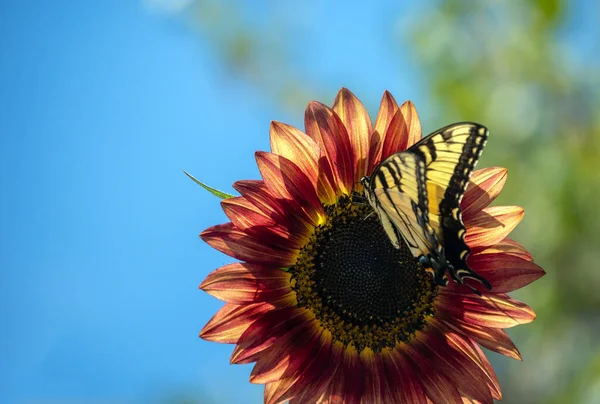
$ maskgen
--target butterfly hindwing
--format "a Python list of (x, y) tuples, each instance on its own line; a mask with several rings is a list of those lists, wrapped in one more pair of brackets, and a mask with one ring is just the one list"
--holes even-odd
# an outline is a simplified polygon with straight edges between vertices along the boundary
[(471, 278), (479, 281), (489, 288), (489, 283), (469, 268), (466, 259), (470, 251), (464, 240), (466, 231), (462, 218), (460, 203), (464, 194), (474, 168), (487, 141), (488, 131), (484, 126), (473, 123), (457, 123), (441, 129), (424, 138), (408, 150), (418, 155), (426, 162), (426, 171), (429, 207), (429, 220), (438, 238), (443, 244), (446, 258), (451, 265), (450, 272), (454, 279), (462, 284), (464, 278)]
[(441, 129), (424, 138), (404, 152), (397, 153), (387, 158), (376, 167), (371, 176), (364, 179), (365, 191), (370, 203), (380, 216), (383, 226), (393, 245), (399, 249), (400, 236), (404, 239), (413, 254), (433, 274), (437, 284), (443, 285), (447, 282), (445, 275), (447, 270), (457, 282), (462, 283), (464, 278), (476, 279), (490, 289), (489, 283), (469, 268), (466, 259), (470, 251), (464, 240), (466, 230), (461, 216), (460, 203), (472, 172), (486, 143), (488, 132), (484, 126), (473, 123), (457, 123)]

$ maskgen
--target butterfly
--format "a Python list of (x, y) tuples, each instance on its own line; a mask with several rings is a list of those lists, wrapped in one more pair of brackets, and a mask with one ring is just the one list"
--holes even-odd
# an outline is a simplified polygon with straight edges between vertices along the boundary
[[(466, 230), (462, 218), (460, 203), (473, 170), (486, 143), (488, 135), (488, 129), (480, 124), (465, 122), (450, 125), (432, 133), (403, 152), (396, 153), (383, 160), (374, 170), (370, 177), (361, 178), (367, 200), (378, 215), (384, 230), (395, 248), (400, 248), (403, 239), (412, 253), (425, 269), (433, 275), (435, 283), (445, 287), (448, 282), (446, 271), (458, 284), (464, 284), (464, 279), (471, 278), (491, 289), (489, 282), (468, 267), (466, 260), (470, 251), (464, 240)], [(475, 293), (480, 294), (478, 290), (468, 285)]]

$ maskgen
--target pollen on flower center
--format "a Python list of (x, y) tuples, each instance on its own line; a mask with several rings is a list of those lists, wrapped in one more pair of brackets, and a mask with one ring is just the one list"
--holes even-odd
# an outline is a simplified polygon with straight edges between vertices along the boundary
[(383, 229), (379, 220), (368, 204), (356, 203), (348, 197), (341, 197), (336, 204), (326, 206), (327, 220), (316, 229), (310, 240), (301, 251), (296, 263), (292, 268), (292, 288), (296, 293), (298, 305), (312, 311), (322, 326), (332, 333), (333, 338), (360, 351), (366, 347), (378, 351), (385, 347), (393, 347), (399, 342), (407, 342), (414, 333), (425, 326), (425, 317), (433, 314), (433, 302), (437, 288), (428, 274), (422, 269), (405, 244), (399, 249), (394, 248)]

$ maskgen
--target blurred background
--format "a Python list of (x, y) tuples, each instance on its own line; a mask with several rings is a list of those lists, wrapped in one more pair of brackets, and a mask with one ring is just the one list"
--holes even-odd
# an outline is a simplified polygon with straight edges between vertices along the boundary
[(513, 236), (530, 250), (548, 275), (513, 296), (530, 304), (538, 314), (536, 321), (509, 331), (523, 354), (523, 363), (490, 353), (507, 403), (600, 403), (600, 103), (600, 2), (589, 0), (458, 1), (450, 0), (357, 2), (309, 0), (302, 2), (223, 0), (106, 0), (99, 2), (72, 0), (0, 1), (0, 403), (122, 402), (197, 403), (260, 403), (263, 387), (248, 383), (251, 366), (231, 366), (228, 362), (233, 347), (200, 341), (197, 333), (222, 304), (196, 288), (210, 271), (232, 260), (201, 242), (196, 235), (208, 226), (226, 221), (217, 200), (184, 176), (181, 168), (225, 192), (236, 179), (258, 179), (253, 152), (268, 149), (269, 121), (278, 120), (303, 128), (303, 110), (311, 98), (330, 104), (341, 86), (350, 88), (375, 116), (383, 90), (390, 90), (399, 102), (410, 98), (417, 106), (425, 133), (461, 119), (487, 124), (492, 133), (480, 165), (508, 167), (508, 181), (498, 203), (522, 205), (527, 214)]

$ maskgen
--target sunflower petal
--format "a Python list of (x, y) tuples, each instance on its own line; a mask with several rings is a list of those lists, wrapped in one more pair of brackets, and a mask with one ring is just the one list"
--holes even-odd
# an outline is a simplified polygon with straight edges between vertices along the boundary
[(379, 111), (376, 120), (374, 130), (370, 139), (369, 164), (367, 173), (371, 173), (375, 167), (380, 162), (384, 142), (388, 127), (394, 115), (399, 108), (393, 96), (386, 90), (383, 95), (380, 105)]
[(210, 273), (202, 283), (199, 288), (217, 298), (233, 304), (248, 304), (268, 301), (272, 302), (281, 299), (291, 291), (289, 284), (290, 274), (281, 270), (262, 266), (245, 263), (232, 263), (224, 266)]
[(508, 335), (503, 329), (492, 328), (483, 326), (479, 326), (455, 320), (456, 321), (450, 322), (444, 321), (444, 324), (448, 327), (472, 339), (486, 348), (501, 354), (518, 360), (522, 360), (521, 354)]
[(381, 155), (382, 160), (395, 153), (406, 150), (408, 143), (408, 129), (401, 109), (397, 109), (389, 124), (384, 137)]
[(384, 371), (376, 355), (371, 349), (367, 348), (360, 353), (360, 357), (364, 368), (366, 381), (365, 386), (365, 390), (362, 401), (375, 404), (383, 404), (382, 399), (382, 379), (384, 378), (383, 371)]
[(319, 146), (331, 170), (334, 175), (335, 183), (338, 187), (338, 196), (342, 194), (350, 194), (353, 188), (354, 182), (354, 168), (352, 147), (348, 133), (342, 121), (336, 113), (323, 104), (313, 101), (308, 104), (305, 115), (305, 126), (307, 135), (313, 139)]
[(305, 235), (309, 234), (314, 227), (311, 223), (310, 219), (304, 215), (302, 210), (298, 202), (275, 197), (269, 190), (263, 181), (251, 180), (242, 180), (234, 183), (233, 186), (241, 195), (255, 206), (262, 212), (280, 225), (287, 228), (289, 236), (295, 242), (304, 240)]
[(255, 264), (259, 264), (283, 268), (287, 267), (295, 262), (298, 251), (293, 249), (264, 244), (262, 241), (250, 236), (238, 229), (231, 223), (224, 223), (226, 224), (217, 225), (210, 227), (202, 232), (200, 236), (204, 241), (214, 248), (230, 256), (240, 260)]
[(449, 329), (440, 329), (439, 325), (429, 329), (428, 332), (422, 333), (417, 337), (423, 344), (423, 350), (428, 353), (426, 355), (437, 368), (431, 371), (440, 371), (449, 378), (462, 396), (467, 396), (483, 403), (493, 404), (493, 400), (489, 390), (486, 385), (485, 374), (471, 359), (460, 350), (453, 349), (451, 340), (463, 338)]
[(235, 197), (221, 201), (221, 205), (226, 215), (238, 229), (251, 236), (273, 245), (281, 246), (285, 248), (299, 249), (302, 245), (303, 239), (296, 237), (292, 237), (289, 230), (268, 216), (252, 203), (243, 197)]
[(233, 352), (231, 358), (231, 363), (247, 363), (252, 362), (249, 358), (267, 349), (285, 337), (290, 339), (292, 335), (304, 332), (306, 327), (306, 312), (296, 307), (286, 307), (285, 309), (271, 312), (266, 314), (255, 322), (241, 335)]
[(472, 294), (454, 293), (444, 290), (438, 295), (437, 309), (441, 312), (451, 316), (449, 318), (455, 318), (471, 324), (496, 328), (509, 328), (521, 324), (529, 323), (535, 319), (535, 314), (531, 308), (525, 304), (511, 298), (504, 294), (492, 294), (481, 296)]
[(507, 179), (507, 169), (500, 167), (490, 167), (474, 171), (469, 183), (466, 191), (461, 202), (461, 208), (464, 219), (486, 207), (499, 195)]
[(250, 325), (264, 314), (274, 309), (273, 306), (267, 303), (258, 303), (240, 306), (228, 303), (226, 303), (211, 319), (204, 327), (200, 333), (200, 337), (209, 341), (224, 343), (236, 343), (240, 337)]
[(360, 403), (365, 390), (364, 367), (357, 351), (352, 348), (347, 348), (344, 353), (342, 365), (341, 363), (339, 371), (344, 373), (343, 396), (342, 403)]
[(533, 262), (533, 256), (519, 243), (509, 238), (505, 238), (498, 243), (476, 253), (477, 254), (495, 254), (499, 253), (508, 254), (515, 256), (527, 261)]
[(271, 122), (271, 148), (273, 153), (283, 156), (295, 163), (309, 178), (316, 190), (320, 200), (325, 201), (334, 201), (336, 194), (335, 192), (336, 188), (329, 178), (321, 173), (320, 166), (321, 151), (318, 145), (315, 141), (295, 127), (278, 122)]
[(496, 207), (487, 207), (471, 216), (464, 221), (467, 231), (465, 238), (467, 245), (473, 249), (481, 249), (496, 244), (505, 238), (518, 224), (522, 220), (524, 213), (523, 208), (516, 206), (500, 206)]
[(407, 130), (407, 147), (411, 146), (420, 140), (422, 136), (422, 130), (420, 120), (416, 109), (414, 105), (411, 101), (406, 101), (401, 105), (400, 109), (404, 118)]
[(390, 397), (390, 401), (401, 403), (428, 404), (424, 389), (418, 378), (414, 374), (412, 365), (406, 362), (402, 355), (395, 351), (382, 353), (382, 358), (385, 369), (385, 374), (387, 378)]
[[(502, 398), (499, 384), (495, 373), (488, 360), (478, 346), (470, 338), (465, 338), (459, 333), (454, 332), (452, 327), (447, 327), (448, 322), (435, 322), (444, 331), (448, 345), (456, 354), (464, 357), (463, 362), (468, 363), (476, 368), (479, 375), (483, 377), (482, 382), (487, 385), (489, 393), (491, 393), (491, 398), (498, 400)], [(475, 401), (480, 402), (481, 400), (471, 396)]]
[(521, 288), (542, 277), (546, 273), (543, 269), (537, 265), (531, 262), (509, 254), (498, 253), (494, 254), (476, 254), (469, 255), (467, 262), (470, 268), (486, 279), (492, 286), (492, 292), (499, 293), (510, 292)]
[(417, 375), (422, 382), (427, 396), (433, 403), (443, 403), (448, 402), (453, 403), (461, 401), (461, 397), (458, 391), (450, 379), (440, 372), (432, 371), (437, 366), (433, 362), (422, 353), (424, 347), (417, 347), (412, 344), (407, 344), (405, 350), (405, 354), (408, 362), (412, 363)]
[(302, 210), (315, 226), (319, 223), (324, 214), (323, 208), (314, 188), (311, 183), (309, 178), (291, 161), (284, 157), (275, 154), (264, 152), (255, 152), (257, 164), (266, 185), (273, 194), (287, 200), (297, 201), (301, 204)]
[(338, 93), (335, 99), (333, 107), (333, 111), (338, 115), (345, 126), (349, 135), (352, 147), (355, 165), (354, 182), (359, 183), (362, 177), (369, 174), (367, 171), (368, 167), (369, 149), (369, 139), (372, 130), (370, 117), (364, 106), (352, 92), (346, 88), (342, 88)]
[[(290, 404), (295, 400), (301, 403), (307, 402), (312, 403), (316, 402), (319, 397), (323, 395), (329, 384), (337, 367), (337, 363), (332, 363), (332, 342), (331, 338), (323, 335), (324, 333), (320, 333), (320, 337), (313, 345), (311, 349), (304, 354), (302, 360), (297, 360), (291, 363), (286, 372), (286, 377), (296, 378), (295, 383), (288, 388), (281, 396), (280, 400), (290, 400)], [(301, 358), (297, 354), (296, 358)]]

